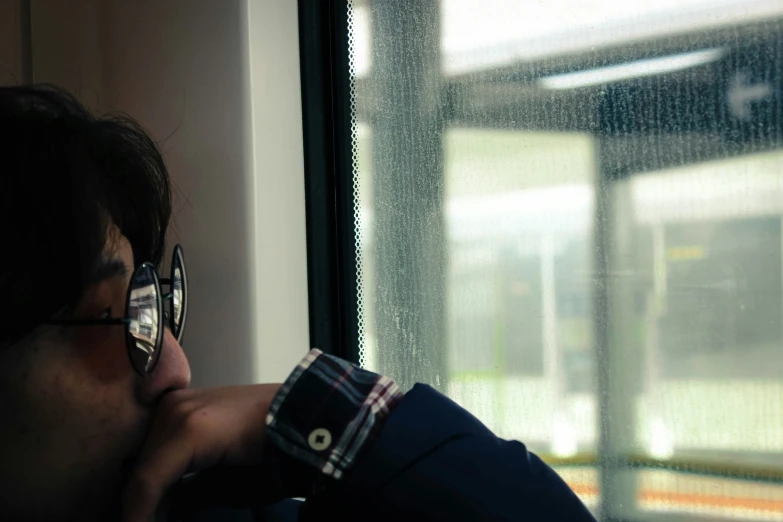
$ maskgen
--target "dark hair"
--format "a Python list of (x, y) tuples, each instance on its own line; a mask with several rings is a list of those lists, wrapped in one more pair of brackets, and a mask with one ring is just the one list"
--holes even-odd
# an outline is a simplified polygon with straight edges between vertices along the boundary
[(0, 346), (19, 339), (56, 314), (67, 314), (77, 305), (85, 289), (94, 284), (110, 225), (117, 225), (130, 242), (137, 265), (146, 261), (159, 265), (165, 246), (165, 235), (171, 213), (171, 199), (168, 173), (157, 145), (136, 122), (124, 115), (95, 116), (86, 110), (73, 96), (54, 86), (0, 87), (0, 263)]

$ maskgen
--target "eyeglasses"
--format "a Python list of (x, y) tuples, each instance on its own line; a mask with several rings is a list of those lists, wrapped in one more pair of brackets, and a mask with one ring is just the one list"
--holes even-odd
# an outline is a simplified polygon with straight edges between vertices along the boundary
[[(166, 321), (174, 337), (181, 343), (184, 326), (187, 314), (187, 278), (182, 247), (177, 244), (174, 249), (171, 265), (171, 275), (169, 279), (160, 279), (154, 266), (149, 263), (143, 263), (135, 269), (131, 277), (126, 299), (125, 317), (102, 319), (69, 319), (49, 320), (47, 324), (84, 325), (125, 325), (127, 351), (133, 367), (138, 374), (145, 376), (153, 372), (160, 358), (165, 325)], [(169, 286), (169, 291), (163, 295), (161, 285)]]

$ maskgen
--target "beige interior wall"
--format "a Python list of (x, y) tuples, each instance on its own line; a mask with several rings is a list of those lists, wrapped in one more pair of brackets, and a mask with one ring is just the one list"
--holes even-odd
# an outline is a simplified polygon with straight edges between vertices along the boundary
[(7, 0), (0, 3), (0, 85), (8, 85), (20, 83), (23, 79), (23, 63), (21, 19), (22, 0)]

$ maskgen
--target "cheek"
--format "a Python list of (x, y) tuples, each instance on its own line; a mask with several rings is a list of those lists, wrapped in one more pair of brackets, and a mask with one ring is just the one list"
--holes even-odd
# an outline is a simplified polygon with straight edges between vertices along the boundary
[(94, 331), (78, 345), (74, 342), (49, 346), (30, 357), (30, 362), (7, 370), (14, 380), (0, 383), (0, 411), (3, 421), (0, 431), (0, 482), (3, 486), (0, 496), (0, 505), (10, 498), (14, 507), (27, 516), (8, 517), (4, 506), (1, 518), (51, 520), (59, 518), (73, 520), (86, 509), (99, 510), (109, 503), (118, 492), (125, 467), (137, 452), (147, 428), (148, 413), (139, 404), (134, 395), (135, 377), (126, 357), (123, 339), (104, 335), (102, 343)]
[(127, 352), (125, 336), (125, 330), (119, 326), (112, 328), (96, 328), (92, 331), (86, 330), (74, 336), (73, 350), (77, 362), (85, 374), (85, 378), (92, 379), (104, 384), (126, 379), (133, 370)]

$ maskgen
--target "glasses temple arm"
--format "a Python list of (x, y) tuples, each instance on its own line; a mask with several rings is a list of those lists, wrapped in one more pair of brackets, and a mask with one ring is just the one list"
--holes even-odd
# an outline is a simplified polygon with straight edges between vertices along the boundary
[(44, 322), (44, 324), (57, 325), (123, 325), (131, 323), (132, 319), (128, 317), (122, 318), (100, 319), (51, 319)]

